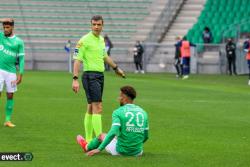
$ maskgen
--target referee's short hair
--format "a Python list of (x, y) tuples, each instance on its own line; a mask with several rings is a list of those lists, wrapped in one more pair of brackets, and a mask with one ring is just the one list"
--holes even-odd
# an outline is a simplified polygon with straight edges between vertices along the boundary
[(100, 15), (94, 15), (93, 17), (92, 15), (91, 21), (92, 23), (92, 20), (97, 21), (101, 20), (103, 24), (104, 22), (103, 17)]
[(136, 93), (135, 89), (131, 86), (124, 86), (120, 88), (120, 91), (124, 94), (129, 98), (132, 100), (134, 100), (136, 97)]

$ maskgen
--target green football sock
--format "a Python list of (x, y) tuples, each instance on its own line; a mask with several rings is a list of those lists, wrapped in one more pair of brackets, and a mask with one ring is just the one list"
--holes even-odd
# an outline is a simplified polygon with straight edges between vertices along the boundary
[(98, 139), (97, 137), (95, 138), (89, 143), (88, 143), (87, 147), (88, 151), (98, 148), (101, 143)]
[(92, 137), (93, 132), (92, 119), (92, 114), (87, 113), (85, 114), (84, 123), (85, 131), (85, 135), (87, 142), (90, 142), (91, 141), (93, 136)]
[(92, 123), (96, 138), (97, 137), (102, 133), (102, 124), (101, 115), (99, 114), (93, 114), (92, 117)]
[(6, 112), (6, 116), (5, 121), (7, 122), (11, 120), (11, 114), (12, 116), (14, 102), (13, 99), (7, 99), (5, 110)]

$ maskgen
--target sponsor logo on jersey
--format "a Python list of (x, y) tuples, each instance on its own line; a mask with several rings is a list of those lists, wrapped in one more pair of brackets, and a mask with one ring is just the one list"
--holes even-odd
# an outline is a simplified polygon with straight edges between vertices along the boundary
[(0, 51), (1, 51), (7, 55), (11, 56), (16, 57), (16, 54), (13, 52), (9, 50), (5, 49), (3, 45), (0, 45)]
[(8, 55), (11, 56), (16, 57), (16, 54), (13, 52), (9, 50), (4, 49), (3, 52)]

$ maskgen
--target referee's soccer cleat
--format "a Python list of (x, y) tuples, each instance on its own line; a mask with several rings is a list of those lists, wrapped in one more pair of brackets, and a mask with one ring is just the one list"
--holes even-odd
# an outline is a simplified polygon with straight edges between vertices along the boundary
[(77, 143), (80, 145), (84, 152), (87, 152), (87, 144), (88, 144), (86, 140), (80, 135), (78, 135), (77, 138)]
[(8, 121), (4, 123), (4, 126), (12, 128), (13, 128), (17, 125), (15, 125), (9, 121)]

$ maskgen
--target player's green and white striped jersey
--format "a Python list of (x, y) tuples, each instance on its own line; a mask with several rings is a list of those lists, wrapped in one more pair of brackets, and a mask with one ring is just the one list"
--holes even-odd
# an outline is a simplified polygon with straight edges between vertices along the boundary
[(14, 35), (15, 36), (10, 37), (6, 37), (3, 33), (4, 32), (0, 32), (0, 69), (7, 71), (7, 72), (16, 73), (16, 65), (17, 57), (21, 57), (24, 62), (24, 42), (18, 37)]
[(136, 155), (140, 153), (142, 151), (143, 147), (143, 142), (145, 138), (144, 134), (148, 129), (148, 117), (146, 112), (140, 107), (136, 105), (132, 104), (127, 104), (123, 106), (114, 111), (112, 115), (112, 126), (120, 126), (120, 132), (121, 133), (117, 134), (118, 140), (116, 148), (116, 150), (120, 153), (124, 155)]

